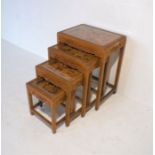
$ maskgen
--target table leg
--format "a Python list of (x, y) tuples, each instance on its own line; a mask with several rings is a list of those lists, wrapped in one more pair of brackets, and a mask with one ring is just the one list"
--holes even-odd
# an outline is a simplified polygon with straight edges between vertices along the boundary
[(51, 108), (51, 128), (53, 133), (56, 133), (56, 110), (54, 106), (49, 107)]
[(88, 86), (87, 99), (87, 106), (89, 106), (91, 101), (91, 84), (92, 80), (91, 82), (92, 78), (92, 72), (91, 74), (90, 72), (89, 76), (88, 80), (89, 78), (88, 82)]
[(83, 90), (82, 99), (82, 109), (81, 116), (84, 117), (86, 112), (87, 96), (88, 92), (89, 79), (89, 75), (90, 74), (84, 76)]
[(69, 93), (71, 92), (67, 93), (66, 98), (66, 116), (65, 120), (66, 126), (69, 126), (70, 124), (70, 117), (71, 111), (70, 107), (71, 107), (72, 102), (71, 98), (72, 100), (71, 95), (71, 93)]
[(95, 108), (97, 111), (99, 108), (100, 103), (102, 92), (103, 78), (103, 77), (105, 65), (105, 63), (102, 59), (100, 62), (99, 69), (99, 78), (97, 90), (97, 94), (95, 95), (97, 95), (96, 99)]
[(30, 114), (33, 115), (34, 115), (33, 112), (33, 104), (32, 95), (29, 91), (27, 87), (27, 93), (29, 105)]
[(75, 91), (73, 91), (72, 94), (71, 99), (72, 97), (72, 103), (71, 112), (75, 112), (76, 108), (75, 95)]
[(117, 91), (117, 90), (119, 79), (121, 69), (122, 63), (124, 52), (124, 47), (122, 47), (119, 52), (119, 58), (117, 66), (116, 74), (115, 78), (114, 87), (115, 90), (114, 93), (118, 92)]
[(105, 94), (106, 87), (106, 83), (109, 77), (109, 72), (110, 62), (110, 58), (108, 58), (106, 64), (105, 63), (104, 74), (103, 78), (102, 91), (102, 96), (106, 95)]

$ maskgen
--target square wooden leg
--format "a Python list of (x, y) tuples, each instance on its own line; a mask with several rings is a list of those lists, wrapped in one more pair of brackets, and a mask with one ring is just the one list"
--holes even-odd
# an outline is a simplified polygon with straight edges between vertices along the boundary
[(119, 80), (121, 68), (123, 59), (124, 51), (124, 47), (120, 49), (119, 54), (119, 61), (118, 61), (116, 73), (114, 85), (114, 90), (115, 88), (114, 93), (118, 92), (117, 91), (117, 89)]
[(99, 70), (99, 77), (97, 91), (96, 97), (97, 95), (96, 99), (95, 108), (97, 111), (99, 108), (101, 97), (102, 93), (103, 79), (104, 74), (105, 62), (101, 60)]
[(106, 63), (105, 66), (104, 71), (103, 75), (104, 73), (103, 78), (102, 91), (102, 96), (106, 95), (105, 94), (106, 87), (106, 83), (109, 77), (109, 73), (110, 67), (109, 69), (110, 65), (110, 58), (108, 58)]
[(71, 93), (68, 93), (66, 96), (66, 110), (65, 108), (66, 112), (65, 122), (66, 126), (69, 126), (70, 124), (70, 120), (71, 108), (70, 108), (72, 104), (72, 100)]
[(86, 112), (87, 96), (88, 94), (89, 78), (90, 78), (89, 75), (90, 74), (86, 74), (84, 77), (84, 78), (83, 82), (84, 80), (83, 87), (82, 102), (82, 109), (81, 116), (84, 117)]
[(91, 74), (90, 72), (89, 76), (88, 80), (89, 78), (88, 82), (88, 86), (87, 99), (87, 106), (89, 106), (91, 101), (91, 88), (92, 76), (92, 72)]
[(28, 86), (27, 89), (27, 93), (29, 106), (29, 110), (31, 115), (35, 115), (33, 113), (33, 104), (32, 95), (29, 91)]
[(51, 128), (53, 133), (56, 133), (56, 108), (53, 106), (49, 107), (51, 108)]
[(75, 95), (75, 91), (72, 92), (71, 100), (72, 100), (71, 113), (75, 112), (76, 108)]

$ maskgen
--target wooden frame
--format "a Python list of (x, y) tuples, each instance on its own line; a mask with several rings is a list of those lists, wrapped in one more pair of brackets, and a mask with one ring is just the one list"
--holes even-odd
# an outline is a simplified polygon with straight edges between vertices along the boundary
[[(105, 83), (107, 75), (106, 76), (103, 74), (107, 74), (107, 73), (109, 69), (105, 66), (111, 56), (113, 52), (118, 51), (116, 50), (121, 49), (119, 62), (118, 64), (115, 82), (115, 92), (116, 92), (118, 84), (121, 66), (123, 58), (124, 49), (126, 41), (126, 36), (111, 32), (98, 28), (84, 24), (80, 25), (76, 26), (62, 31), (57, 33), (57, 40), (58, 44), (60, 44), (64, 43), (68, 45), (83, 51), (96, 55), (99, 59), (99, 76), (97, 92), (97, 96), (95, 105), (95, 109), (98, 110), (102, 97), (103, 94), (104, 96), (104, 91)], [(100, 40), (98, 39), (101, 38)]]
[[(36, 74), (37, 78), (27, 83), (27, 91), (29, 103), (30, 112), (32, 115), (34, 114), (43, 120), (46, 124), (50, 126), (53, 132), (55, 134), (57, 126), (65, 121), (67, 127), (69, 126), (71, 121), (72, 121), (81, 114), (82, 118), (95, 104), (95, 109), (98, 110), (101, 104), (108, 99), (111, 95), (117, 93), (118, 85), (125, 47), (126, 41), (126, 37), (123, 35), (111, 32), (98, 28), (84, 24), (80, 25), (76, 26), (57, 33), (57, 45), (48, 48), (48, 61), (45, 62), (36, 66)], [(40, 78), (55, 85), (54, 87), (59, 87), (61, 93), (59, 95), (53, 94), (52, 96), (32, 83), (36, 81), (40, 79)], [(110, 65), (109, 64), (112, 54), (119, 50), (119, 58), (116, 70), (114, 84), (110, 83), (109, 82)], [(48, 104), (52, 113), (51, 118), (51, 122), (34, 109), (43, 103)], [(61, 119), (60, 121), (56, 122), (56, 109), (59, 104), (65, 107), (65, 112), (66, 116)], [(82, 99), (74, 95), (75, 94), (77, 87), (83, 85)], [(83, 103), (80, 109), (76, 110), (75, 101), (75, 97)], [(65, 44), (66, 48), (72, 48), (73, 50), (72, 55), (64, 52), (64, 48), (62, 48)], [(90, 97), (91, 91), (96, 92), (96, 99), (90, 103)], [(32, 95), (36, 96), (40, 101), (33, 106)], [(97, 81), (97, 90), (91, 87), (92, 83), (92, 79)], [(98, 77), (92, 75), (93, 70), (98, 68), (99, 72)], [(110, 91), (106, 93), (106, 87), (110, 87)], [(66, 105), (62, 102), (66, 100)], [(54, 62), (58, 62), (55, 65)], [(74, 56), (74, 54), (79, 56)]]
[[(91, 81), (91, 77), (92, 71), (98, 67), (98, 58), (95, 56), (94, 55), (83, 52), (76, 49), (74, 49), (71, 47), (67, 46), (69, 51), (73, 50), (73, 52), (75, 55), (75, 56), (65, 52), (64, 47), (66, 45), (60, 45), (60, 44), (48, 48), (48, 59), (55, 58), (61, 62), (71, 67), (80, 71), (83, 75), (83, 88), (82, 103), (82, 107), (81, 116), (84, 117), (85, 115), (86, 110), (86, 106), (89, 105), (90, 99), (89, 100), (90, 96)], [(78, 57), (76, 56), (78, 53)], [(85, 59), (86, 57), (86, 60), (82, 60)], [(82, 57), (83, 55), (83, 59)]]
[[(63, 65), (61, 69), (59, 71), (55, 68), (52, 68), (52, 64), (49, 64), (49, 61), (46, 61), (36, 66), (36, 71), (37, 77), (42, 77), (46, 79), (48, 81), (50, 81), (55, 85), (59, 87), (64, 90), (66, 94), (66, 98), (68, 102), (72, 108), (72, 111), (75, 111), (75, 104), (72, 99), (74, 98), (76, 89), (82, 84), (82, 74), (79, 72), (68, 67)], [(62, 70), (64, 69), (62, 68), (66, 68), (68, 71), (68, 73), (73, 73), (70, 75), (64, 74), (66, 72)], [(55, 60), (54, 58), (51, 60)], [(59, 74), (60, 73), (61, 73), (63, 74)], [(75, 72), (75, 76), (74, 74)], [(66, 75), (66, 77), (64, 76)], [(59, 70), (59, 67), (58, 68)]]
[[(37, 86), (36, 82), (40, 80), (39, 79), (35, 79), (33, 80), (32, 80), (26, 84), (27, 88), (27, 92), (29, 104), (30, 114), (33, 115), (35, 114), (37, 116), (42, 120), (49, 126), (51, 127), (53, 133), (56, 133), (56, 129), (58, 124), (63, 121), (65, 120), (66, 125), (67, 127), (70, 123), (70, 104), (66, 102), (66, 107), (65, 105), (66, 112), (66, 116), (59, 120), (59, 122), (56, 121), (56, 109), (59, 104), (65, 100), (65, 92), (62, 90), (61, 90), (56, 94), (51, 94), (47, 92), (43, 89)], [(36, 107), (40, 106), (40, 103), (33, 105), (33, 102), (32, 95), (36, 96), (40, 101), (48, 105), (49, 105), (51, 112), (51, 122), (42, 115), (42, 114), (35, 110), (36, 108)]]

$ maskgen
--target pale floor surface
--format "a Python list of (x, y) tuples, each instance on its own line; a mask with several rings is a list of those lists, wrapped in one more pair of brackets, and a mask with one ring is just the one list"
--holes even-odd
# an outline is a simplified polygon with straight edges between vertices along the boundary
[(8, 43), (3, 41), (2, 44), (2, 155), (94, 155), (152, 155), (152, 103), (138, 103), (133, 100), (118, 94), (114, 95), (103, 104), (97, 112), (93, 109), (87, 113), (85, 118), (78, 117), (67, 129), (64, 124), (57, 130), (57, 134), (53, 135), (50, 129), (34, 116), (30, 116), (28, 106), (25, 85), (26, 82), (35, 77), (35, 65), (43, 61), (44, 59), (31, 53), (25, 51)]

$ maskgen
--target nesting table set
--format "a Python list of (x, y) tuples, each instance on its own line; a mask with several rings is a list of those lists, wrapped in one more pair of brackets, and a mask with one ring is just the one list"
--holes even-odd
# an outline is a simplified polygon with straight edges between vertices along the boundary
[[(57, 45), (52, 46), (48, 48), (48, 60), (36, 66), (36, 78), (32, 80), (26, 84), (29, 104), (30, 113), (37, 116), (42, 119), (45, 123), (51, 127), (53, 133), (56, 133), (57, 126), (65, 122), (66, 126), (69, 126), (71, 121), (80, 115), (84, 117), (87, 112), (93, 107), (97, 110), (99, 109), (101, 103), (102, 103), (109, 97), (117, 91), (118, 84), (121, 67), (126, 40), (126, 37), (123, 35), (111, 32), (98, 28), (84, 24), (76, 26), (57, 33)], [(116, 69), (116, 73), (114, 83), (109, 83), (110, 63), (110, 59), (113, 54), (118, 51), (119, 58)], [(45, 103), (50, 108), (51, 114), (51, 122), (40, 113), (36, 110), (37, 106), (42, 107)], [(65, 108), (64, 117), (57, 121), (57, 106), (61, 106)], [(77, 96), (76, 92), (79, 87), (82, 87), (82, 97)], [(81, 106), (79, 109), (76, 108), (76, 99), (80, 100)], [(96, 98), (91, 102), (91, 91), (95, 92)], [(97, 84), (97, 89), (93, 88), (92, 83), (93, 80), (96, 80)], [(98, 69), (98, 76), (95, 76), (92, 74), (95, 69)], [(34, 104), (33, 97), (34, 95), (38, 100), (38, 102)], [(107, 87), (111, 88), (107, 93), (106, 91)]]

